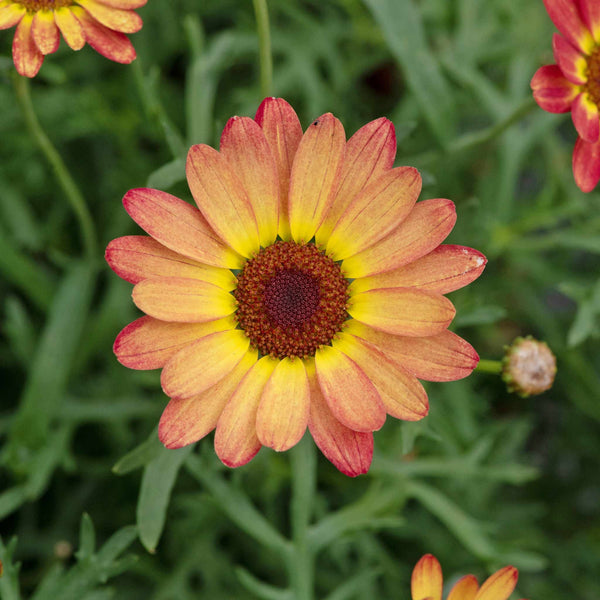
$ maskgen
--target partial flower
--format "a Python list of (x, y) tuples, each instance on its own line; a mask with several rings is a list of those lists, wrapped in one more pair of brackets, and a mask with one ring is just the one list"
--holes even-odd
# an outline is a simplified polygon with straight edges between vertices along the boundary
[(548, 14), (562, 35), (554, 34), (553, 41), (554, 57), (557, 63), (541, 67), (535, 74), (531, 82), (534, 98), (542, 109), (552, 113), (571, 112), (573, 122), (579, 136), (575, 145), (573, 156), (573, 170), (576, 183), (583, 192), (591, 192), (600, 180), (600, 2), (596, 0), (544, 0)]
[(218, 151), (202, 144), (191, 147), (187, 159), (187, 178), (196, 207), (167, 193), (152, 189), (131, 189), (123, 199), (126, 211), (150, 236), (127, 236), (112, 241), (105, 252), (108, 263), (119, 276), (134, 284), (133, 301), (146, 315), (127, 326), (117, 338), (114, 347), (119, 362), (133, 369), (162, 369), (161, 386), (171, 399), (160, 420), (159, 437), (167, 448), (177, 448), (199, 440), (215, 429), (215, 451), (225, 464), (234, 468), (250, 461), (263, 445), (281, 452), (295, 445), (308, 429), (325, 456), (342, 472), (353, 477), (368, 470), (373, 450), (373, 431), (381, 428), (387, 416), (416, 422), (428, 413), (428, 398), (419, 380), (450, 381), (468, 376), (479, 360), (474, 348), (447, 329), (455, 314), (454, 306), (442, 295), (467, 285), (481, 274), (487, 259), (478, 251), (458, 245), (441, 245), (456, 221), (455, 204), (443, 198), (417, 202), (422, 178), (413, 167), (392, 167), (396, 151), (394, 125), (384, 117), (366, 124), (347, 141), (342, 124), (329, 112), (316, 119), (304, 133), (292, 107), (282, 99), (266, 98), (254, 118), (234, 117), (225, 126)]
[(545, 342), (536, 340), (531, 336), (517, 338), (507, 347), (502, 363), (502, 377), (510, 392), (514, 392), (524, 398), (542, 393), (552, 387), (557, 370), (556, 357)]
[(16, 26), (12, 49), (14, 64), (19, 74), (28, 77), (34, 77), (38, 72), (46, 55), (56, 52), (59, 46), (61, 34), (67, 44), (74, 50), (80, 50), (87, 42), (99, 53), (109, 59), (119, 63), (130, 63), (137, 57), (133, 46), (125, 34), (134, 33), (142, 28), (142, 19), (132, 10), (146, 5), (147, 0), (0, 0), (0, 29), (7, 29)]
[[(495, 572), (480, 587), (475, 575), (467, 575), (458, 580), (447, 595), (447, 600), (508, 600), (516, 586), (518, 578), (518, 570), (510, 565)], [(412, 600), (442, 600), (443, 576), (439, 561), (432, 554), (426, 554), (417, 563), (412, 573), (411, 586)]]

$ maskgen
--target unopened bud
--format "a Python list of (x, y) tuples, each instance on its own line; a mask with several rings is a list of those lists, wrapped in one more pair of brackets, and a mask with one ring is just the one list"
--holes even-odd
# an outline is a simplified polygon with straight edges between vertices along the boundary
[(523, 397), (527, 397), (531, 395), (537, 395), (551, 388), (556, 374), (556, 358), (546, 343), (528, 336), (516, 338), (511, 345), (507, 347), (503, 362), (502, 377), (510, 392), (514, 392)]

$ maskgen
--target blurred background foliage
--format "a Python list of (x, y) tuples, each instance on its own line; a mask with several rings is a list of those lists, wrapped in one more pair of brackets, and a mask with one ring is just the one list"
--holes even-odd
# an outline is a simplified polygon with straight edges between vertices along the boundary
[(111, 273), (102, 260), (102, 250), (111, 238), (138, 232), (119, 202), (129, 188), (151, 185), (190, 199), (182, 171), (185, 154), (192, 142), (215, 144), (229, 115), (253, 115), (260, 101), (258, 47), (252, 3), (238, 0), (154, 0), (141, 10), (144, 29), (132, 37), (139, 59), (131, 66), (116, 65), (87, 48), (76, 54), (64, 46), (47, 60), (31, 86), (35, 110), (90, 205), (99, 242), (94, 261), (85, 260), (77, 223), (52, 172), (27, 130), (15, 95), (10, 57), (11, 31), (0, 32), (0, 360), (1, 384), (0, 558), (5, 565), (0, 587), (1, 600), (43, 600), (287, 598), (270, 585), (286, 587), (285, 549), (295, 511), (302, 510), (302, 488), (291, 482), (290, 461), (317, 462), (317, 494), (306, 516), (317, 559), (315, 586), (317, 598), (409, 598), (410, 571), (423, 552), (438, 556), (448, 581), (470, 571), (482, 577), (510, 562), (520, 569), (518, 598), (596, 600), (600, 597), (600, 401), (598, 340), (600, 307), (600, 192), (582, 195), (573, 182), (570, 164), (575, 133), (568, 116), (549, 115), (531, 104), (529, 82), (538, 65), (550, 63), (552, 26), (541, 0), (270, 0), (275, 94), (292, 102), (304, 124), (327, 110), (342, 119), (348, 136), (368, 120), (384, 115), (393, 120), (399, 137), (397, 163), (418, 166), (424, 177), (423, 197), (449, 197), (457, 204), (458, 222), (448, 241), (479, 248), (490, 260), (478, 282), (450, 296), (458, 309), (454, 329), (473, 343), (483, 358), (501, 358), (503, 346), (522, 333), (546, 340), (557, 355), (559, 368), (554, 388), (540, 397), (524, 400), (508, 394), (499, 378), (477, 372), (465, 381), (428, 385), (431, 415), (419, 424), (389, 421), (375, 437), (376, 453), (371, 473), (356, 480), (345, 478), (307, 444), (282, 456), (264, 448), (251, 464), (232, 473), (214, 458), (211, 435), (193, 448), (166, 452), (156, 440), (156, 424), (165, 402), (157, 372), (133, 372), (117, 364), (110, 347), (119, 330), (138, 315), (130, 299), (130, 286)]

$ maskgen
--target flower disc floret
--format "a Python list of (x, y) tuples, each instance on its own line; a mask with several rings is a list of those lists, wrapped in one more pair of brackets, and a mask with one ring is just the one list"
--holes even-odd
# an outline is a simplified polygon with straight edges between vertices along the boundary
[(600, 108), (600, 45), (596, 46), (591, 55), (587, 57), (586, 74), (587, 81), (584, 86), (584, 91), (594, 103), (598, 107)]
[(238, 278), (238, 284), (234, 294), (238, 304), (236, 315), (238, 323), (261, 353), (281, 359), (285, 357), (298, 357), (307, 358), (314, 355), (318, 348), (330, 343), (347, 318), (346, 308), (348, 283), (343, 277), (338, 264), (328, 257), (313, 244), (301, 245), (291, 241), (279, 241), (260, 252), (256, 257), (248, 261)]

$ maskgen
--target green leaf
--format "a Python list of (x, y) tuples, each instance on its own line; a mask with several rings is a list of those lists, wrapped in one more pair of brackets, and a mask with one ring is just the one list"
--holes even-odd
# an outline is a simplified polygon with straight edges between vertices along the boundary
[(506, 309), (499, 306), (489, 305), (475, 308), (469, 311), (465, 309), (458, 314), (454, 322), (455, 328), (483, 325), (496, 323), (507, 315)]
[(569, 347), (573, 347), (578, 345), (590, 337), (597, 335), (600, 330), (599, 324), (600, 308), (600, 279), (586, 298), (579, 303), (578, 309), (575, 318), (567, 336), (567, 342)]
[(348, 579), (327, 596), (324, 600), (349, 600), (353, 598), (359, 599), (359, 596), (361, 588), (365, 583), (373, 582), (380, 574), (381, 576), (382, 569), (378, 568), (368, 568), (363, 570)]
[(79, 548), (76, 554), (77, 559), (81, 561), (91, 558), (95, 550), (95, 544), (96, 546), (94, 526), (90, 517), (87, 513), (84, 513), (81, 520), (80, 533)]
[(257, 597), (266, 600), (294, 600), (293, 593), (289, 590), (279, 588), (261, 581), (244, 568), (240, 567), (235, 567), (235, 574), (242, 585), (250, 592)]
[(17, 542), (15, 537), (5, 546), (0, 536), (0, 560), (3, 567), (3, 573), (0, 579), (0, 600), (20, 600), (20, 591), (18, 577), (20, 567), (20, 563), (12, 564), (13, 557)]
[(193, 448), (193, 445), (175, 450), (170, 450), (162, 447), (155, 458), (150, 461), (145, 467), (142, 479), (136, 514), (140, 539), (145, 548), (150, 552), (154, 552), (163, 529), (171, 493), (179, 470)]
[(148, 438), (148, 439), (120, 459), (112, 468), (113, 473), (120, 475), (128, 473), (139, 468), (144, 467), (151, 461), (158, 457), (164, 447), (159, 441), (156, 428)]
[(164, 190), (170, 188), (181, 181), (185, 181), (186, 176), (185, 171), (185, 159), (181, 158), (177, 158), (163, 165), (151, 173), (147, 181), (147, 186), (153, 188)]

